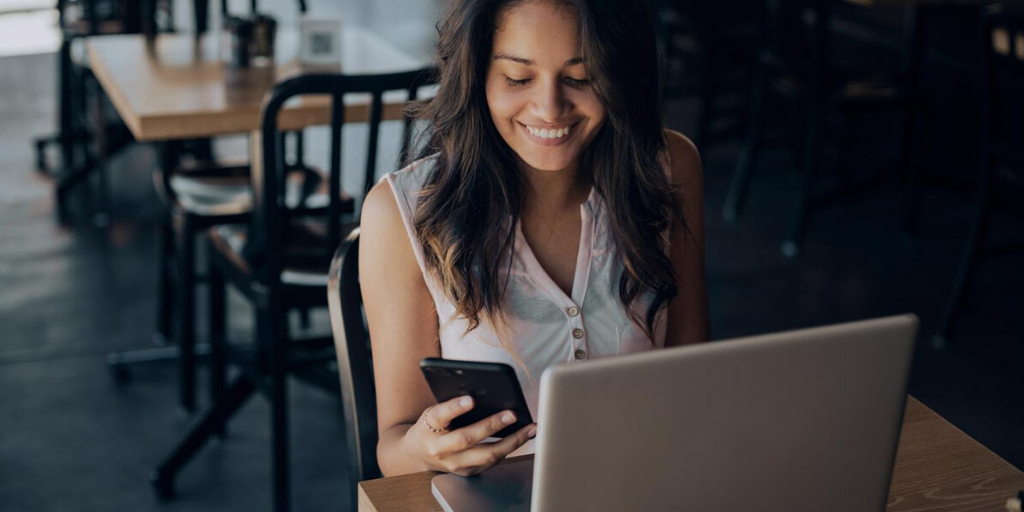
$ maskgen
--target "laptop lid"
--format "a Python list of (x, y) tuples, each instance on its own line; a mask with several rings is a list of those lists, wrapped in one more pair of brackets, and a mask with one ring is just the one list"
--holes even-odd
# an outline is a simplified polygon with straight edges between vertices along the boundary
[(653, 510), (657, 511), (860, 512), (885, 509), (906, 398), (906, 387), (918, 322), (915, 316), (907, 315), (664, 350), (550, 368), (542, 375), (531, 511), (536, 512)]
[(500, 465), (474, 478), (443, 474), (432, 479), (432, 493), (446, 512), (595, 511), (645, 510), (830, 512), (884, 510), (905, 405), (906, 387), (918, 321), (908, 315), (664, 350), (553, 368), (542, 376), (536, 459)]

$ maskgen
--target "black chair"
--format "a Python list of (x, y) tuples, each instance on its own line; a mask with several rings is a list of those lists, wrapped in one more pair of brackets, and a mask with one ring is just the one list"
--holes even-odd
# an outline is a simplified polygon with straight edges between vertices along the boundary
[[(248, 223), (253, 204), (248, 161), (231, 162), (214, 160), (211, 140), (207, 138), (185, 141), (166, 141), (158, 144), (160, 167), (154, 175), (156, 190), (168, 212), (159, 228), (157, 325), (154, 334), (155, 348), (115, 352), (108, 355), (108, 365), (119, 382), (128, 378), (129, 365), (176, 360), (179, 367), (179, 405), (183, 411), (191, 413), (196, 409), (196, 365), (198, 358), (208, 353), (208, 345), (197, 343), (195, 332), (195, 288), (205, 280), (196, 267), (197, 255), (196, 237), (215, 225)], [(322, 201), (323, 197), (310, 197), (318, 185), (327, 182), (324, 172), (306, 166), (304, 158), (304, 135), (302, 131), (292, 132), (295, 143), (295, 157), (289, 167), (289, 172), (295, 179), (289, 180), (288, 185), (300, 191), (301, 201)], [(197, 35), (207, 30), (208, 0), (195, 0), (193, 5)], [(355, 201), (343, 192), (342, 213), (352, 213)], [(220, 0), (221, 16), (228, 16), (226, 0)], [(183, 162), (182, 156), (186, 148), (192, 157)], [(305, 12), (305, 3), (300, 1), (300, 12)]]
[[(196, 405), (196, 360), (208, 352), (208, 345), (197, 343), (195, 311), (197, 287), (206, 280), (197, 268), (198, 251), (197, 238), (214, 226), (246, 223), (250, 220), (253, 204), (249, 165), (240, 163), (233, 165), (209, 161), (195, 161), (186, 166), (176, 165), (175, 142), (163, 143), (161, 154), (162, 167), (154, 173), (155, 189), (169, 211), (161, 224), (158, 240), (158, 276), (157, 326), (154, 336), (157, 348), (115, 352), (108, 355), (107, 361), (116, 378), (122, 380), (128, 377), (128, 365), (176, 359), (179, 367), (179, 404), (183, 411), (194, 412)], [(316, 205), (325, 202), (326, 175), (319, 170), (306, 166), (299, 157), (287, 166), (289, 178), (286, 182), (290, 204)], [(354, 212), (354, 199), (341, 190), (341, 211), (346, 215)], [(300, 143), (296, 151), (303, 151)], [(165, 173), (164, 168), (173, 169)]]
[(329, 273), (328, 288), (328, 301), (342, 393), (348, 454), (348, 475), (351, 510), (357, 510), (358, 492), (358, 483), (363, 480), (381, 477), (376, 455), (378, 436), (376, 400), (370, 341), (365, 319), (358, 270), (359, 229), (355, 228), (336, 251)]
[(833, 62), (832, 6), (830, 0), (767, 0), (763, 14), (760, 51), (751, 93), (749, 121), (743, 145), (724, 205), (723, 217), (730, 222), (738, 217), (764, 136), (766, 95), (773, 93), (795, 104), (804, 119), (796, 119), (793, 139), (794, 159), (802, 174), (797, 212), (789, 235), (782, 245), (782, 252), (792, 258), (799, 253), (810, 212), (836, 200), (877, 186), (882, 178), (873, 177), (854, 187), (816, 196), (814, 188), (821, 161), (820, 147), (829, 128), (829, 112), (837, 107), (851, 119), (868, 111), (892, 111), (901, 113), (904, 118), (898, 168), (904, 174), (902, 181), (907, 199), (907, 230), (913, 231), (915, 192), (913, 186), (913, 171), (916, 167), (914, 145), (917, 140), (917, 106), (920, 45), (916, 9), (909, 6), (903, 18), (902, 39), (902, 58), (897, 71), (845, 69)]
[[(177, 447), (155, 470), (151, 480), (160, 497), (173, 497), (174, 476), (210, 437), (223, 433), (227, 420), (257, 389), (266, 396), (271, 405), (273, 490), (275, 512), (288, 511), (290, 501), (287, 384), (289, 374), (338, 394), (338, 377), (328, 367), (336, 358), (330, 337), (293, 340), (286, 323), (289, 310), (326, 306), (327, 275), (334, 250), (355, 225), (342, 223), (344, 200), (340, 193), (342, 151), (341, 136), (345, 118), (344, 95), (366, 93), (371, 95), (365, 179), (370, 186), (375, 176), (379, 129), (382, 118), (384, 91), (405, 90), (413, 100), (419, 89), (433, 81), (434, 71), (428, 69), (383, 75), (303, 75), (278, 84), (263, 103), (260, 137), (261, 159), (254, 167), (252, 176), (255, 205), (249, 228), (237, 225), (222, 225), (210, 230), (210, 355), (212, 408), (204, 414)], [(278, 114), (288, 99), (309, 93), (332, 96), (330, 165), (325, 205), (289, 205), (285, 197), (287, 174), (283, 158), (283, 138), (278, 126)], [(255, 306), (256, 340), (251, 346), (237, 347), (225, 341), (225, 284), (230, 284)], [(227, 385), (226, 368), (228, 359), (241, 368), (240, 374)], [(403, 148), (409, 144), (409, 123), (407, 119)]]
[(1020, 246), (986, 248), (988, 229), (993, 210), (993, 193), (1000, 189), (999, 185), (1016, 185), (1018, 194), (1024, 183), (1024, 90), (1024, 13), (1008, 13), (1002, 5), (986, 7), (981, 16), (980, 39), (980, 60), (982, 64), (979, 84), (981, 112), (978, 171), (978, 180), (973, 221), (964, 248), (964, 253), (953, 282), (952, 290), (946, 302), (933, 344), (938, 349), (948, 345), (948, 337), (964, 299), (967, 288), (980, 260)]
[[(68, 201), (70, 192), (94, 175), (98, 175), (100, 181), (97, 213), (94, 219), (98, 224), (105, 224), (107, 198), (105, 161), (127, 146), (134, 140), (125, 125), (108, 111), (107, 102), (90, 69), (84, 46), (86, 37), (104, 34), (126, 34), (139, 33), (145, 23), (143, 11), (136, 2), (120, 0), (83, 0), (78, 4), (79, 16), (70, 16), (71, 7), (67, 0), (58, 0), (56, 4), (61, 40), (57, 58), (58, 96), (58, 130), (56, 134), (35, 140), (36, 169), (55, 180), (56, 211), (59, 222), (66, 223), (71, 220)], [(60, 146), (60, 166), (49, 165), (45, 150), (52, 145)]]

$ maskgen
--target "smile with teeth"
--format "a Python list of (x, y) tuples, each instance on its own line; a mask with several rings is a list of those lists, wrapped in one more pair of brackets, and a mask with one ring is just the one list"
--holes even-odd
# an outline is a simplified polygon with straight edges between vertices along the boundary
[(540, 129), (524, 124), (527, 130), (532, 135), (544, 139), (558, 139), (567, 136), (574, 125), (567, 126), (557, 129)]

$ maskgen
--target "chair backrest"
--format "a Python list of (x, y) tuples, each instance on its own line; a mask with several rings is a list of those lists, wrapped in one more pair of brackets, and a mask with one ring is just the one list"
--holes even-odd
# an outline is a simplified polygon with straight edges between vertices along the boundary
[(979, 85), (982, 116), (982, 148), (988, 155), (1017, 166), (1024, 166), (1024, 120), (1024, 13), (1007, 11), (1003, 5), (988, 6), (982, 13), (980, 31), (981, 81)]
[(357, 227), (339, 247), (332, 261), (328, 281), (328, 298), (330, 317), (335, 344), (346, 428), (346, 439), (349, 459), (348, 472), (353, 506), (357, 497), (357, 485), (359, 481), (379, 477), (380, 473), (376, 457), (376, 448), (378, 440), (377, 417), (371, 349), (363, 311), (363, 304), (358, 273), (358, 254), (359, 230)]
[[(365, 170), (366, 190), (372, 185), (376, 170), (379, 131), (383, 113), (383, 96), (385, 92), (403, 90), (410, 101), (416, 99), (419, 89), (434, 82), (436, 74), (432, 67), (403, 72), (376, 75), (306, 74), (278, 83), (267, 96), (262, 107), (259, 145), (262, 151), (260, 165), (254, 165), (252, 179), (255, 206), (250, 233), (244, 253), (250, 264), (257, 261), (261, 280), (270, 287), (277, 284), (284, 266), (284, 250), (286, 246), (287, 226), (291, 219), (326, 216), (323, 244), (311, 258), (327, 263), (341, 241), (342, 231), (341, 167), (342, 157), (342, 129), (345, 123), (345, 96), (352, 94), (367, 94), (371, 97), (368, 122), (369, 128)], [(287, 206), (285, 200), (286, 165), (284, 159), (284, 137), (278, 125), (278, 115), (290, 99), (307, 95), (324, 95), (332, 97), (327, 207)], [(408, 154), (410, 120), (406, 117), (402, 154)]]

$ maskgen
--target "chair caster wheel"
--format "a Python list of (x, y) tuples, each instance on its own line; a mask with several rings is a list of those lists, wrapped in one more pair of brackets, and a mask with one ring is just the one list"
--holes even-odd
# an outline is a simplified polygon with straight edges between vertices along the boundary
[(175, 492), (173, 479), (162, 476), (159, 471), (154, 471), (150, 476), (150, 482), (156, 496), (162, 501), (168, 501), (174, 498)]

